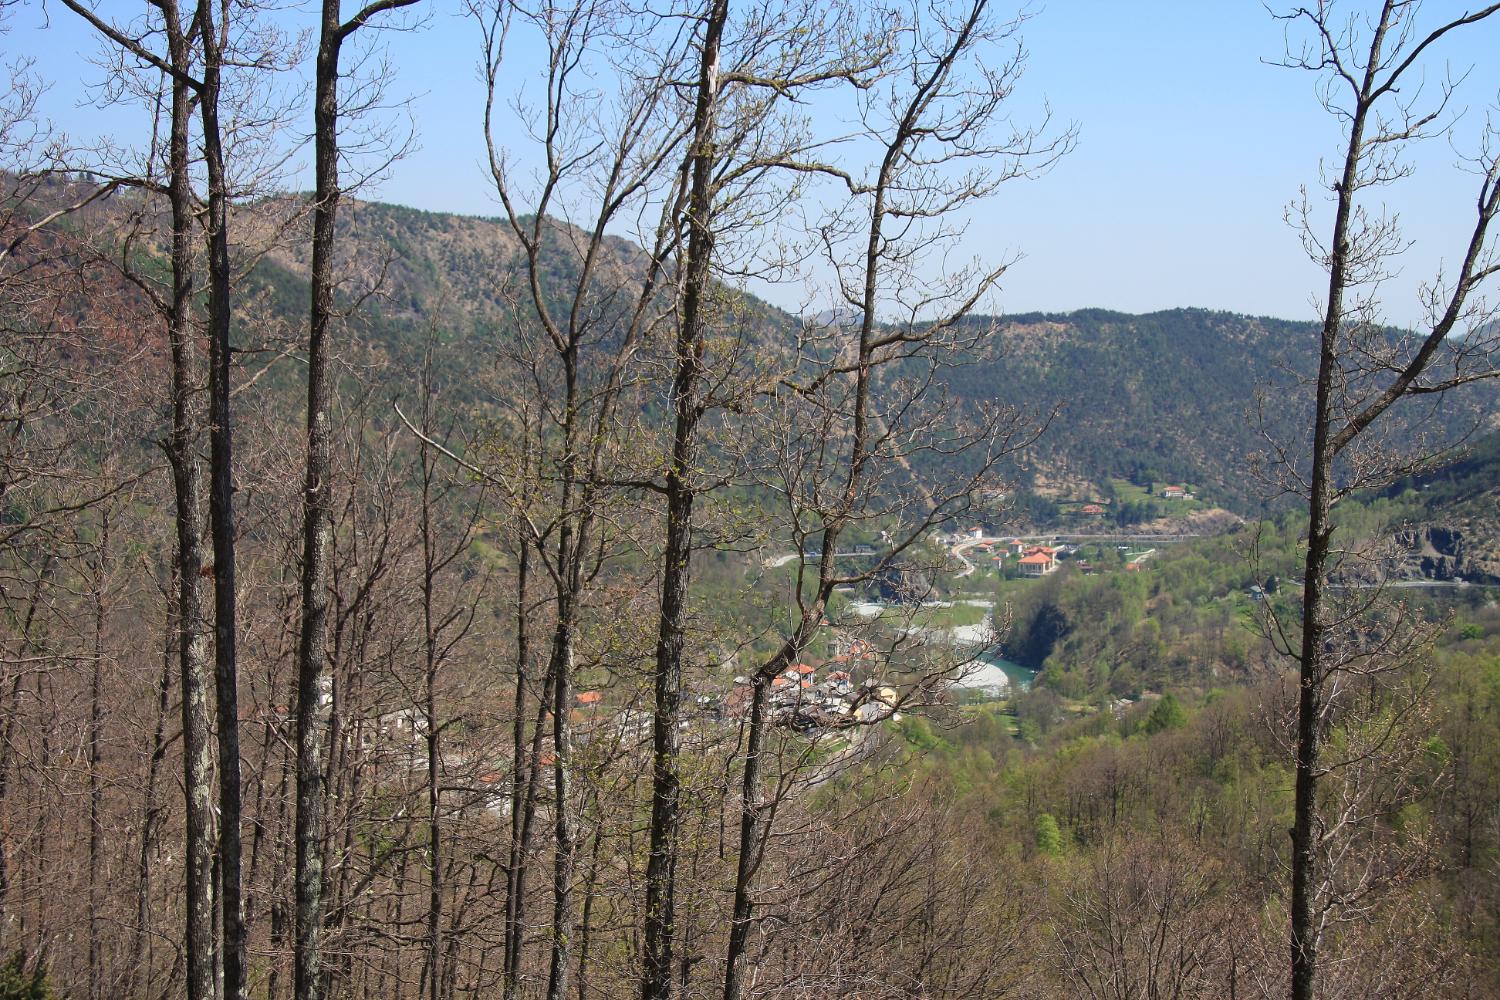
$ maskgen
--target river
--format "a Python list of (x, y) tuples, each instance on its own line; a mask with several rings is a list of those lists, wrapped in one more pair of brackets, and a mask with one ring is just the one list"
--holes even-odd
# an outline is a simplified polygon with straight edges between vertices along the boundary
[[(985, 691), (999, 697), (1013, 690), (1024, 691), (1029, 690), (1037, 671), (1008, 660), (991, 650), (974, 657), (974, 662), (953, 685), (961, 689)], [(952, 645), (959, 656), (969, 656), (973, 647), (982, 643), (986, 644), (994, 640), (993, 618), (987, 613), (984, 620), (978, 624), (941, 627), (909, 626), (904, 629), (906, 634), (921, 641), (939, 641)], [(879, 602), (853, 602), (848, 609), (854, 614), (865, 619), (877, 618), (888, 608)], [(992, 609), (992, 602), (981, 600), (965, 600), (957, 602), (933, 602), (939, 606), (949, 607), (956, 603)]]
[(1038, 671), (1036, 671), (1008, 660), (994, 653), (983, 653), (978, 658), (979, 662), (993, 669), (998, 669), (1004, 673), (1012, 686), (1021, 691), (1029, 690)]

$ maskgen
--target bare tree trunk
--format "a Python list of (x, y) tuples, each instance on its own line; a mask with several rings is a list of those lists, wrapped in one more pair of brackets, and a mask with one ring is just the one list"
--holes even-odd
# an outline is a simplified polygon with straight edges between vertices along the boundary
[(705, 325), (702, 302), (709, 282), (714, 242), (712, 180), (716, 163), (715, 134), (720, 45), (728, 10), (727, 0), (712, 0), (704, 26), (691, 148), (691, 191), (688, 206), (689, 240), (682, 315), (675, 342), (676, 369), (672, 389), (674, 424), (671, 461), (666, 474), (667, 519), (654, 688), (652, 809), (646, 883), (642, 1000), (667, 1000), (672, 993), (675, 922), (675, 879), (680, 819), (679, 720), (692, 539), (698, 423), (703, 413), (702, 390)]
[(219, 764), (219, 863), (221, 886), (223, 1000), (243, 1000), (245, 989), (245, 930), (242, 898), (241, 783), (238, 706), (236, 579), (231, 394), (231, 303), (227, 184), (219, 116), (219, 100), (224, 41), (214, 20), (214, 0), (200, 0), (197, 16), (204, 56), (203, 79), (199, 97), (208, 188), (210, 397), (210, 506), (213, 552), (216, 716)]
[[(547, 992), (547, 1000), (567, 1000), (572, 950), (573, 913), (573, 880), (577, 835), (573, 820), (571, 802), (571, 729), (569, 716), (572, 706), (572, 685), (575, 594), (566, 589), (559, 594), (557, 623), (553, 641), (551, 672), (553, 676), (553, 777), (554, 857), (552, 942)], [(561, 546), (567, 547), (570, 533), (565, 524)], [(559, 565), (568, 566), (568, 561), (559, 558)]]
[(318, 1000), (322, 990), (321, 945), (323, 914), (323, 868), (324, 802), (322, 697), (328, 675), (326, 649), (330, 579), (329, 554), (332, 533), (331, 396), (329, 384), (327, 335), (333, 315), (333, 258), (337, 213), (340, 197), (338, 130), (339, 118), (338, 78), (342, 42), (379, 12), (411, 5), (417, 0), (372, 0), (346, 22), (341, 22), (340, 0), (323, 0), (315, 68), (314, 108), (315, 182), (308, 358), (307, 447), (303, 529), (302, 618), (298, 660), (294, 986), (295, 1000)]
[[(1320, 362), (1316, 394), (1313, 455), (1308, 503), (1308, 546), (1304, 564), (1303, 629), (1299, 664), (1294, 816), (1292, 832), (1291, 965), (1291, 992), (1293, 1000), (1313, 1000), (1318, 943), (1313, 914), (1313, 880), (1315, 876), (1314, 830), (1322, 706), (1321, 652), (1323, 644), (1323, 589), (1333, 527), (1329, 524), (1331, 459), (1328, 445), (1333, 371), (1336, 365), (1337, 339), (1342, 309), (1342, 267), (1335, 266), (1330, 287), (1328, 312), (1321, 339)], [(1334, 253), (1337, 260), (1347, 251), (1348, 199), (1339, 199)], [(1352, 123), (1356, 134), (1362, 129), (1362, 118)]]
[(156, 718), (143, 788), (140, 816), (140, 846), (137, 862), (137, 882), (136, 921), (130, 951), (131, 977), (127, 984), (130, 995), (147, 996), (151, 972), (147, 949), (151, 909), (151, 859), (158, 823), (158, 807), (156, 803), (156, 788), (160, 766), (166, 752), (165, 723), (168, 714), (174, 641), (169, 633), (163, 644), (162, 673), (158, 684)]
[[(443, 874), (441, 796), (441, 732), (438, 720), (437, 677), (440, 659), (438, 649), (440, 627), (433, 612), (439, 560), (434, 534), (432, 493), (436, 457), (424, 436), (419, 445), (421, 485), (421, 535), (423, 560), (422, 607), (424, 634), (424, 711), (426, 716), (429, 880), (427, 967), (424, 973), (428, 986), (428, 1000), (440, 1000), (442, 977)], [(429, 430), (433, 388), (431, 382), (431, 353), (430, 345), (423, 371), (422, 427), (425, 433)]]
[[(513, 1000), (516, 983), (516, 969), (519, 946), (520, 895), (524, 881), (523, 870), (524, 854), (530, 847), (522, 833), (529, 834), (529, 818), (523, 822), (523, 804), (531, 798), (535, 782), (535, 767), (527, 753), (525, 716), (529, 653), (529, 614), (527, 591), (529, 579), (530, 542), (523, 528), (517, 531), (518, 549), (516, 596), (516, 671), (513, 711), (511, 796), (510, 809), (510, 839), (505, 876), (505, 896), (502, 968), (502, 1000)], [(538, 702), (545, 704), (545, 694), (541, 694)]]
[(533, 840), (538, 797), (542, 776), (541, 749), (545, 731), (545, 721), (552, 699), (554, 678), (550, 668), (544, 676), (535, 711), (530, 747), (524, 758), (526, 770), (524, 792), (519, 803), (519, 818), (516, 835), (516, 853), (510, 869), (513, 874), (513, 881), (507, 880), (508, 923), (506, 943), (504, 987), (507, 999), (513, 996), (518, 983), (523, 954), (526, 907), (525, 882), (530, 866), (530, 853)]
[(310, 327), (308, 353), (307, 450), (303, 505), (302, 610), (298, 665), (295, 867), (294, 997), (298, 1000), (318, 1000), (322, 988), (321, 954), (323, 870), (323, 745), (326, 723), (322, 706), (327, 679), (327, 614), (330, 582), (328, 561), (332, 530), (331, 425), (326, 338), (333, 310), (333, 251), (338, 200), (337, 89), (340, 20), (339, 0), (324, 0), (316, 61), (314, 101), (316, 180), (312, 245)]
[[(177, 617), (182, 715), (185, 808), (186, 964), (188, 1000), (213, 1000), (216, 977), (212, 932), (214, 902), (212, 892), (212, 761), (209, 747), (208, 678), (208, 642), (201, 590), (204, 570), (201, 548), (201, 470), (196, 454), (198, 431), (193, 402), (197, 387), (197, 355), (191, 312), (194, 293), (192, 247), (194, 201), (190, 185), (189, 119), (193, 94), (181, 76), (172, 77), (169, 199), (171, 204), (173, 290), (169, 326), (172, 360), (173, 426), (167, 450), (172, 467), (176, 502), (177, 551), (176, 570), (178, 588)], [(191, 55), (173, 4), (164, 12), (173, 67), (191, 66)]]
[[(0, 736), (0, 811), (4, 811), (9, 795), (10, 756), (5, 750), (13, 744), (15, 730), (18, 724), (19, 712), (17, 708), (24, 674), (18, 671), (7, 691), (5, 701), (0, 703), (6, 721), (4, 729)], [(0, 921), (7, 921), (10, 915), (9, 908), (9, 854), (7, 848), (7, 838), (0, 837)]]
[(102, 791), (99, 773), (102, 761), (103, 721), (103, 642), (107, 616), (105, 600), (105, 567), (110, 533), (108, 510), (101, 514), (100, 535), (92, 569), (93, 578), (90, 596), (94, 614), (94, 631), (91, 661), (88, 749), (89, 820), (88, 857), (89, 886), (88, 893), (88, 966), (91, 998), (98, 998), (103, 990), (99, 934), (100, 912), (100, 862), (102, 811)]
[(577, 1000), (587, 1000), (589, 987), (588, 975), (592, 935), (592, 912), (596, 897), (596, 890), (600, 868), (600, 855), (604, 834), (603, 808), (596, 800), (595, 810), (598, 815), (592, 839), (588, 872), (584, 885), (584, 900), (580, 917), (580, 936), (578, 965)]
[(1304, 564), (1302, 640), (1298, 663), (1298, 714), (1295, 759), (1294, 821), (1292, 830), (1291, 993), (1293, 1000), (1313, 1000), (1318, 943), (1313, 914), (1313, 882), (1315, 875), (1314, 829), (1322, 707), (1322, 675), (1320, 657), (1324, 640), (1323, 590), (1333, 527), (1329, 524), (1332, 457), (1329, 444), (1333, 388), (1344, 309), (1350, 222), (1359, 157), (1356, 153), (1363, 141), (1365, 110), (1362, 106), (1350, 123), (1349, 150), (1340, 183), (1330, 263), (1329, 291), (1321, 337), (1314, 415), (1314, 437), (1308, 500), (1308, 545)]
[(732, 918), (726, 956), (726, 967), (723, 994), (724, 1000), (738, 1000), (741, 994), (743, 973), (741, 960), (747, 944), (752, 909), (750, 895), (760, 835), (759, 822), (760, 767), (767, 724), (768, 681), (757, 675), (752, 680), (752, 698), (741, 786), (741, 806), (738, 856), (736, 869)]

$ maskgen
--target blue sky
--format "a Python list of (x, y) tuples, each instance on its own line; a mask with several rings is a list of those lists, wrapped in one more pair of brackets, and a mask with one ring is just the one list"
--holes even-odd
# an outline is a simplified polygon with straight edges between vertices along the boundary
[[(1023, 29), (1030, 65), (1017, 96), (1017, 117), (1036, 116), (1045, 98), (1057, 121), (1079, 126), (1078, 148), (1043, 178), (1016, 182), (972, 215), (965, 251), (982, 256), (1024, 255), (1007, 275), (996, 305), (1007, 312), (1103, 307), (1138, 312), (1179, 305), (1294, 318), (1312, 317), (1320, 279), (1282, 213), (1304, 183), (1316, 198), (1320, 160), (1338, 155), (1338, 127), (1317, 105), (1314, 76), (1265, 64), (1282, 52), (1282, 28), (1259, 3), (1223, 0), (1051, 0)], [(436, 211), (488, 214), (498, 211), (482, 167), (481, 88), (474, 70), (479, 47), (470, 22), (454, 13), (455, 3), (437, 3), (420, 31), (388, 35), (394, 95), (411, 95), (420, 147), (367, 196)], [(1454, 171), (1454, 150), (1437, 140), (1413, 156), (1414, 178), (1385, 193), (1415, 244), (1382, 295), (1389, 319), (1407, 323), (1417, 318), (1414, 289), (1459, 250), (1474, 193), (1472, 179)], [(88, 109), (83, 84), (101, 75), (82, 58), (94, 45), (73, 15), (55, 3), (20, 8), (0, 44), (7, 57), (35, 56), (37, 70), (51, 82), (46, 112), (77, 138), (138, 127), (138, 118)], [(1500, 47), (1500, 21), (1482, 25), (1441, 50), (1433, 71), (1474, 69), (1458, 104), (1468, 110), (1458, 123), (1458, 148), (1473, 151), (1486, 108), (1495, 105), (1500, 62), (1483, 54)], [(1431, 16), (1458, 12), (1460, 4), (1433, 2)], [(790, 306), (797, 290), (762, 290)], [(134, 8), (124, 0), (105, 0), (106, 12)]]

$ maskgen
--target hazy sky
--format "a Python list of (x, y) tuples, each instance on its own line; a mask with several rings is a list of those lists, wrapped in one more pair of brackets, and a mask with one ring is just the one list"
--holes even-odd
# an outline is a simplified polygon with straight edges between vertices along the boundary
[[(1077, 123), (1077, 150), (1040, 180), (1018, 181), (972, 217), (967, 252), (989, 256), (1023, 254), (1007, 276), (998, 303), (1006, 312), (1104, 307), (1136, 312), (1184, 305), (1294, 318), (1312, 317), (1319, 280), (1282, 213), (1304, 183), (1317, 198), (1320, 158), (1337, 155), (1338, 127), (1317, 105), (1314, 76), (1266, 65), (1283, 51), (1282, 28), (1257, 1), (1231, 0), (1052, 0), (1023, 28), (1030, 64), (1017, 96), (1017, 118), (1035, 117), (1044, 98), (1059, 123)], [(498, 210), (481, 166), (481, 91), (474, 68), (479, 46), (470, 22), (455, 14), (453, 2), (435, 4), (423, 30), (388, 37), (395, 94), (412, 94), (420, 145), (370, 196), (431, 210), (493, 215)], [(1476, 192), (1470, 176), (1454, 172), (1454, 149), (1437, 140), (1413, 157), (1414, 179), (1388, 195), (1415, 245), (1383, 296), (1390, 319), (1406, 323), (1418, 316), (1412, 291), (1446, 257), (1457, 255)], [(52, 82), (47, 113), (76, 136), (123, 127), (125, 120), (86, 109), (83, 81), (97, 80), (101, 72), (82, 58), (94, 45), (73, 14), (54, 3), (20, 9), (0, 44), (7, 56), (34, 55), (38, 72)], [(1432, 72), (1473, 70), (1459, 101), (1458, 150), (1472, 152), (1500, 81), (1500, 38), (1497, 20), (1440, 49)], [(1429, 16), (1454, 15), (1463, 5), (1433, 0)], [(113, 12), (134, 8), (127, 0), (103, 0), (101, 9)], [(769, 292), (791, 306), (795, 291)]]

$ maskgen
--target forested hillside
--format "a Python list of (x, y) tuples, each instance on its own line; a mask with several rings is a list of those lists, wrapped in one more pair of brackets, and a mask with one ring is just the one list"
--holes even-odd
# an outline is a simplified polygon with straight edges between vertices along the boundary
[[(1307, 346), (1317, 333), (1314, 323), (1183, 308), (1140, 316), (1094, 309), (1071, 313), (970, 316), (964, 323), (985, 333), (986, 347), (943, 371), (943, 387), (958, 399), (981, 408), (1021, 407), (1048, 425), (1034, 445), (1004, 468), (1023, 490), (1072, 501), (1112, 496), (1111, 480), (1194, 483), (1205, 501), (1246, 515), (1261, 510), (1268, 488), (1262, 464), (1267, 438), (1295, 441), (1310, 405)], [(387, 396), (410, 395), (428, 342), (438, 346), (430, 361), (454, 402), (477, 416), (497, 391), (496, 365), (517, 346), (527, 325), (525, 261), (509, 223), (501, 219), (427, 212), (376, 202), (349, 201), (340, 216), (340, 242), (349, 270), (339, 295), (361, 308), (350, 318), (350, 334), (378, 363), (364, 361), (364, 378)], [(285, 199), (266, 215), (288, 225), (244, 276), (245, 304), (237, 319), (249, 341), (294, 328), (309, 295), (305, 200)], [(1410, 415), (1408, 434), (1453, 439), (1494, 428), (1500, 393), (1483, 382), (1444, 396), (1440, 405)], [(794, 352), (808, 324), (747, 294), (735, 293), (738, 329), (769, 356)], [(566, 226), (548, 223), (538, 280), (555, 307), (564, 307), (588, 236)], [(646, 265), (642, 248), (622, 238), (607, 237), (600, 248), (605, 282), (630, 281)], [(135, 211), (140, 199), (127, 194), (91, 209), (90, 224), (101, 225)], [(71, 192), (60, 188), (37, 200), (37, 209), (57, 207)], [(295, 388), (275, 369), (266, 376), (272, 384)], [(275, 358), (274, 342), (258, 356)]]
[[(1194, 483), (1208, 501), (1243, 514), (1259, 511), (1268, 488), (1254, 473), (1266, 448), (1265, 433), (1293, 441), (1311, 403), (1305, 379), (1315, 324), (1185, 308), (1139, 316), (1094, 309), (1065, 314), (1029, 314), (971, 317), (968, 324), (994, 328), (987, 350), (944, 372), (945, 386), (962, 400), (986, 407), (1022, 407), (1051, 419), (1043, 436), (1007, 470), (1026, 489), (1069, 500), (1108, 496), (1110, 479)], [(386, 378), (408, 372), (429, 329), (448, 347), (438, 360), (457, 390), (482, 383), (486, 364), (510, 344), (514, 324), (527, 321), (514, 305), (524, 291), (515, 244), (503, 221), (422, 212), (376, 203), (359, 203), (347, 212), (347, 247), (366, 268), (382, 273), (381, 291), (365, 315), (370, 343), (395, 361)], [(1416, 432), (1454, 437), (1476, 428), (1493, 428), (1500, 397), (1491, 386), (1478, 384), (1444, 398), (1437, 412), (1422, 411)], [(280, 255), (261, 264), (251, 279), (276, 287), (284, 310), (292, 313), (304, 298), (305, 260)], [(799, 320), (746, 296), (744, 324), (772, 350), (789, 347)], [(564, 288), (577, 265), (576, 238), (552, 243), (543, 276), (548, 288)], [(609, 243), (609, 267), (624, 271), (641, 266), (641, 249), (618, 239)]]

